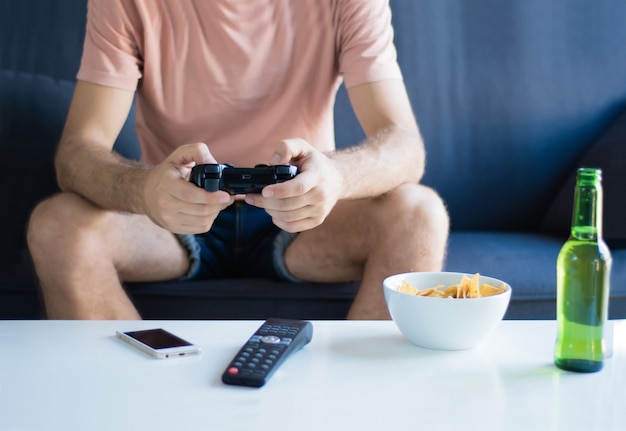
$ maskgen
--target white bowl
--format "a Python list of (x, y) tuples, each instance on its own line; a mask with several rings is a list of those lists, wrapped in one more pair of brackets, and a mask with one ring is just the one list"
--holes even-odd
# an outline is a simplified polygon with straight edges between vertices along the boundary
[(442, 298), (419, 296), (397, 291), (403, 280), (419, 290), (441, 285), (448, 286), (459, 284), (463, 275), (470, 278), (475, 274), (469, 274), (446, 272), (412, 272), (390, 276), (384, 280), (383, 285), (385, 299), (392, 318), (404, 336), (420, 347), (443, 350), (461, 350), (471, 348), (483, 341), (495, 328), (502, 319), (510, 302), (511, 288), (509, 284), (491, 277), (479, 276), (479, 284), (485, 283), (498, 287), (504, 284), (507, 288), (504, 292), (491, 296), (476, 298)]

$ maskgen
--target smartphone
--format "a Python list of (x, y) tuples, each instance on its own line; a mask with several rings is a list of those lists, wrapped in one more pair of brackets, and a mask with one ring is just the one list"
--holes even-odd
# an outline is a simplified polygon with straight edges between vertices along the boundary
[(163, 359), (181, 357), (199, 354), (201, 353), (201, 348), (161, 328), (124, 332), (117, 331), (116, 336), (122, 340), (156, 358)]

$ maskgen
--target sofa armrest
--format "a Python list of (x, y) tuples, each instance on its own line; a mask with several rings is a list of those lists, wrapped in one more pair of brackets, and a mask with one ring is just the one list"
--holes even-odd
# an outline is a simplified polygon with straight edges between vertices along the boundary
[(612, 248), (626, 248), (626, 194), (623, 189), (626, 184), (626, 109), (620, 113), (616, 119), (598, 138), (578, 162), (560, 190), (544, 218), (542, 226), (544, 231), (568, 236), (570, 227), (576, 177), (576, 170), (580, 167), (598, 167), (602, 169), (603, 175), (604, 204), (603, 219), (603, 234), (606, 242)]

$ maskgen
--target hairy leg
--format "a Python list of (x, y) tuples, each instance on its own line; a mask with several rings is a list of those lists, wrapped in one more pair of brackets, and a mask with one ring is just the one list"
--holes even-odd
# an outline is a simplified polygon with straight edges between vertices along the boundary
[(412, 184), (405, 184), (382, 196), (373, 199), (339, 202), (321, 226), (300, 234), (286, 251), (286, 262), (288, 270), (296, 277), (307, 280), (321, 282), (331, 282), (361, 280), (361, 284), (348, 315), (349, 319), (390, 319), (384, 300), (382, 282), (385, 277), (393, 274), (412, 271), (438, 271), (442, 269), (448, 237), (449, 221), (444, 204), (434, 191), (424, 186)]
[(79, 196), (71, 193), (62, 193), (42, 202), (34, 211), (29, 222), (28, 235), (28, 244), (40, 282), (48, 318), (65, 319), (139, 319), (139, 315), (122, 286), (122, 281), (153, 281), (173, 279), (184, 274), (189, 265), (187, 254), (174, 235), (157, 226), (144, 216), (126, 214), (102, 210)]

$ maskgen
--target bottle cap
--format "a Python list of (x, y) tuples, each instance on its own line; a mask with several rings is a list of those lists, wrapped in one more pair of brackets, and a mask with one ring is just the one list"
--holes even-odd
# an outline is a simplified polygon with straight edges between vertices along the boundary
[(577, 181), (580, 183), (588, 183), (590, 184), (602, 181), (602, 169), (598, 168), (580, 167), (577, 172)]

